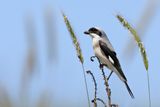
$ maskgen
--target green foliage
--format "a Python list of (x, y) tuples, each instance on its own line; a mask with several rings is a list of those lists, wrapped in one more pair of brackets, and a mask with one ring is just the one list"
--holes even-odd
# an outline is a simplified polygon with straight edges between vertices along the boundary
[(68, 19), (67, 20), (67, 16), (62, 12), (63, 17), (68, 30), (72, 39), (72, 40), (77, 52), (77, 55), (81, 63), (85, 62), (84, 61), (82, 54), (82, 53), (79, 43), (75, 34)]
[(127, 28), (134, 37), (135, 40), (138, 45), (139, 48), (142, 56), (143, 57), (143, 61), (146, 69), (148, 72), (148, 65), (149, 67), (148, 62), (147, 55), (143, 44), (140, 39), (140, 38), (137, 33), (135, 29), (134, 30), (132, 26), (131, 28), (131, 26), (122, 16), (118, 15), (116, 16), (118, 19), (122, 24), (125, 28)]

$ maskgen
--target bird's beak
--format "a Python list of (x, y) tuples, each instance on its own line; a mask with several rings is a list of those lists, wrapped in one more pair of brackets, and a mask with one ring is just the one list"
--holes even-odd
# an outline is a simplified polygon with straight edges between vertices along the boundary
[(86, 31), (83, 33), (88, 35), (91, 34), (87, 31)]

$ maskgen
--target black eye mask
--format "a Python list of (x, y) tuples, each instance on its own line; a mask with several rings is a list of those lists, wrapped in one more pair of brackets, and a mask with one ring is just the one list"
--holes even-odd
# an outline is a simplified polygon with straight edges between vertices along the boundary
[(102, 34), (101, 31), (97, 30), (99, 29), (94, 28), (90, 28), (89, 31), (91, 33), (93, 33), (99, 35), (101, 38)]

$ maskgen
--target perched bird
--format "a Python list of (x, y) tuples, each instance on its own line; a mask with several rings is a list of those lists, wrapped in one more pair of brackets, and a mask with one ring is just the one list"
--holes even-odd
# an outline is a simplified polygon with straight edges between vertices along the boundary
[(111, 70), (111, 75), (113, 71), (114, 73), (118, 74), (117, 75), (120, 79), (120, 80), (124, 82), (127, 89), (131, 97), (134, 98), (134, 96), (132, 92), (127, 83), (127, 80), (121, 68), (120, 64), (113, 47), (110, 42), (105, 32), (99, 28), (95, 27), (90, 28), (88, 31), (86, 31), (83, 33), (89, 35), (92, 37), (92, 43), (95, 55), (99, 60), (102, 65), (105, 66)]

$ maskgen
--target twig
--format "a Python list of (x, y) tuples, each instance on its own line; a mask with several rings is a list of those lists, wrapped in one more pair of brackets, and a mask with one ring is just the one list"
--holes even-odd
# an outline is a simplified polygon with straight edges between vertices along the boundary
[(97, 59), (99, 63), (100, 66), (99, 66), (102, 72), (103, 80), (104, 78), (104, 83), (106, 87), (106, 91), (108, 99), (108, 106), (111, 107), (117, 107), (119, 106), (111, 103), (111, 89), (109, 87), (108, 80), (107, 76), (106, 76), (103, 68), (103, 64), (101, 64), (100, 60), (98, 58), (99, 57), (93, 56), (90, 58), (93, 63), (94, 59), (92, 58), (97, 58)]
[(94, 99), (91, 101), (94, 103), (94, 107), (97, 107), (97, 100), (96, 102), (97, 98), (97, 85), (96, 80), (93, 74), (90, 70), (86, 71), (88, 75), (89, 74), (90, 74), (94, 83), (95, 89), (94, 95)]
[(114, 104), (112, 104), (112, 107), (118, 107), (118, 105)]
[(107, 106), (103, 100), (99, 98), (96, 99), (96, 100), (101, 102), (104, 106), (104, 107), (108, 107)]
[(108, 98), (108, 103), (109, 107), (112, 107), (111, 100), (111, 91), (109, 87), (108, 81), (105, 75), (105, 73), (103, 67), (101, 69), (103, 78), (105, 83), (104, 83), (106, 87), (106, 91)]

